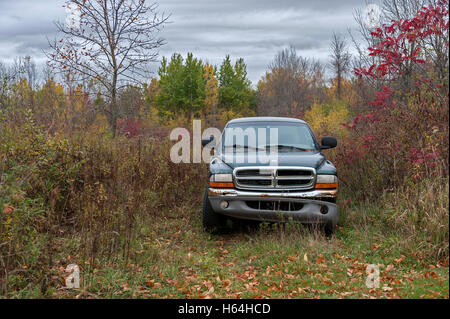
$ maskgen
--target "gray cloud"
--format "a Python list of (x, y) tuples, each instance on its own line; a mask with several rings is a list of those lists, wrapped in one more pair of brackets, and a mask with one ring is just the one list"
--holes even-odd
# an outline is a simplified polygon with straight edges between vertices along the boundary
[[(159, 10), (171, 15), (170, 24), (166, 25), (161, 35), (168, 43), (160, 49), (161, 56), (171, 56), (175, 51), (184, 55), (188, 52), (193, 52), (195, 56), (214, 64), (220, 64), (226, 54), (230, 54), (233, 59), (244, 58), (248, 66), (249, 76), (255, 85), (278, 50), (293, 44), (297, 49), (299, 54), (324, 61), (328, 58), (329, 41), (333, 32), (346, 33), (348, 28), (356, 28), (353, 16), (355, 9), (364, 8), (366, 4), (364, 0), (323, 0), (319, 1), (303, 0), (230, 0), (226, 1), (208, 0), (160, 0)], [(55, 28), (53, 21), (58, 20), (63, 21), (66, 14), (63, 6), (64, 0), (20, 0), (10, 1), (0, 0), (0, 61), (10, 62), (17, 56), (32, 55), (36, 61), (43, 62), (45, 58), (42, 51), (48, 48), (46, 37), (55, 38)]]

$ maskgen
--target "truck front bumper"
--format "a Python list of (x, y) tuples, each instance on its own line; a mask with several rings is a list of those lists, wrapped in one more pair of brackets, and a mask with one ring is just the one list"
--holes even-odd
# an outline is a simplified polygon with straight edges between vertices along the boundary
[(287, 221), (292, 220), (307, 224), (321, 224), (325, 225), (336, 226), (338, 219), (338, 208), (336, 204), (329, 201), (328, 200), (337, 198), (337, 190), (314, 190), (302, 192), (269, 192), (245, 191), (234, 189), (224, 189), (208, 188), (208, 197), (215, 212), (228, 216), (243, 219), (273, 222)]

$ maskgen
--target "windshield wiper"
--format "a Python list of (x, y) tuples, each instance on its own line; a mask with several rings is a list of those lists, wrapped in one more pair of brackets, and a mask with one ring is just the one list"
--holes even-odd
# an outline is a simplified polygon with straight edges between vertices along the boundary
[(235, 144), (231, 146), (225, 146), (225, 148), (230, 148), (228, 147), (237, 148), (249, 149), (249, 148), (257, 150), (263, 150), (263, 149), (256, 147), (245, 145), (239, 145)]
[(311, 149), (307, 149), (298, 147), (297, 146), (289, 145), (277, 144), (279, 145), (267, 145), (266, 144), (265, 149), (272, 147), (283, 148), (287, 148), (308, 152), (306, 151), (311, 151)]

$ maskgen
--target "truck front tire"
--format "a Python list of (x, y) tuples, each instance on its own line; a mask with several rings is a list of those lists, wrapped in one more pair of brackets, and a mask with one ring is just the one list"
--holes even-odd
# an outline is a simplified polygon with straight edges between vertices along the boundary
[(227, 220), (225, 216), (218, 214), (214, 211), (208, 198), (208, 187), (205, 192), (203, 200), (202, 219), (203, 226), (204, 230), (210, 233), (215, 234), (220, 233), (225, 228)]
[(335, 232), (336, 228), (337, 227), (330, 224), (329, 225), (325, 225), (323, 228), (324, 233), (327, 238), (330, 238)]

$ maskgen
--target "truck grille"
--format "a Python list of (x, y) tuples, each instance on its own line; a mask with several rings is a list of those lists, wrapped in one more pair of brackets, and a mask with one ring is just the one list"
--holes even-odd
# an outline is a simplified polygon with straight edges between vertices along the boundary
[(314, 185), (316, 177), (316, 172), (314, 168), (302, 167), (239, 167), (234, 170), (233, 175), (236, 187), (242, 189), (256, 189), (279, 190), (296, 190), (312, 188)]

